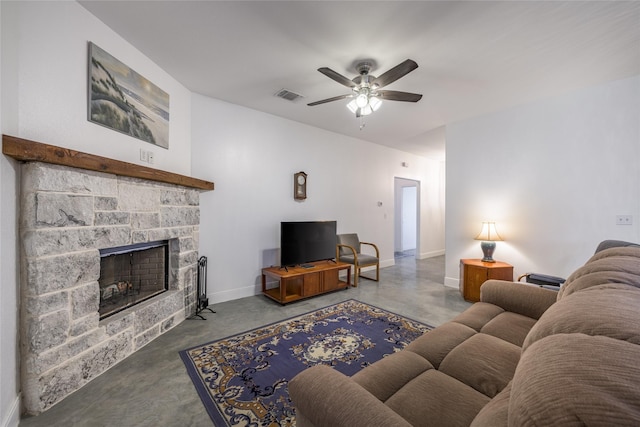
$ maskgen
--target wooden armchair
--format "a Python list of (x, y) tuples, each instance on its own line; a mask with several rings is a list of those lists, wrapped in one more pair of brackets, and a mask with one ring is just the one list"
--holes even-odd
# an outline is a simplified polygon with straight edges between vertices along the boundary
[[(354, 265), (354, 282), (353, 286), (357, 288), (358, 282), (358, 277), (363, 277), (372, 280), (379, 281), (379, 248), (374, 244), (360, 241), (357, 234), (353, 233), (349, 234), (341, 234), (337, 235), (336, 260)], [(374, 279), (361, 275), (361, 267), (376, 266), (376, 278)], [(361, 253), (361, 245), (370, 245), (375, 251), (375, 256), (365, 254)]]

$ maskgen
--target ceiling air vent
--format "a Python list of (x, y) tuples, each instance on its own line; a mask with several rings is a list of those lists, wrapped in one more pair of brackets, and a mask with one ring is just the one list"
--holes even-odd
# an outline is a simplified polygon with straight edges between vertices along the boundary
[(303, 98), (303, 96), (285, 89), (282, 89), (276, 93), (275, 96), (282, 98), (289, 101), (294, 101), (300, 98)]

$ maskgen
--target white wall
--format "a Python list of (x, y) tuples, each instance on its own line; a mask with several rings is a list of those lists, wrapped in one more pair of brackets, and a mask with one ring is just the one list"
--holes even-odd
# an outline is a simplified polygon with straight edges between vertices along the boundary
[(424, 179), (421, 181), (419, 198), (421, 219), (418, 224), (420, 241), (418, 247), (420, 251), (419, 259), (432, 256), (444, 255), (446, 247), (445, 243), (446, 195), (446, 170), (445, 161), (437, 161), (438, 167), (434, 166), (425, 171)]
[[(0, 227), (0, 287), (2, 294), (0, 301), (0, 427), (13, 427), (18, 425), (20, 411), (19, 384), (18, 331), (17, 327), (18, 311), (16, 302), (18, 289), (16, 236), (16, 182), (15, 162), (3, 156), (0, 159)], [(8, 40), (4, 34), (11, 25), (0, 25), (0, 52), (9, 51)], [(6, 119), (3, 113), (4, 96), (5, 92), (0, 84), (0, 124)], [(4, 67), (7, 63), (4, 58), (0, 55), (0, 83), (4, 73)], [(0, 7), (0, 22), (2, 22), (2, 7)]]
[[(17, 187), (18, 183), (17, 164), (11, 159), (1, 156), (0, 163), (0, 287), (2, 295), (0, 299), (0, 427), (14, 427), (18, 425), (20, 410), (19, 386), (18, 326), (18, 309), (17, 305), (18, 283), (18, 255), (16, 234), (17, 230)], [(10, 45), (8, 35), (13, 27), (12, 22), (3, 22), (4, 14), (0, 6), (0, 53), (0, 82), (9, 72), (4, 72), (15, 55), (10, 54), (14, 50)], [(0, 123), (4, 123), (11, 115), (6, 113), (5, 102), (12, 88), (6, 88), (0, 84)]]
[[(124, 40), (75, 2), (61, 1), (41, 2), (0, 2), (1, 35), (1, 115), (2, 133), (139, 164), (139, 149), (154, 151), (156, 168), (186, 175), (191, 175), (190, 111), (191, 105), (191, 93)], [(87, 121), (87, 69), (88, 41), (92, 41), (170, 94), (170, 150), (164, 149), (110, 130)], [(15, 426), (19, 415), (19, 363), (17, 333), (19, 279), (17, 270), (18, 258), (16, 223), (19, 169), (16, 162), (2, 155), (0, 159), (0, 284), (2, 291), (0, 302), (0, 421), (0, 427)]]
[[(18, 23), (16, 33), (10, 36), (19, 53), (18, 61), (14, 65), (17, 71), (10, 76), (18, 80), (12, 83), (18, 89), (11, 95), (15, 97), (15, 121), (3, 132), (24, 138), (138, 164), (150, 166), (140, 161), (140, 149), (152, 151), (155, 155), (154, 168), (190, 176), (190, 92), (179, 83), (77, 3), (66, 1), (39, 1), (33, 2), (1, 3), (6, 12), (4, 18)], [(152, 82), (170, 95), (170, 141), (168, 150), (87, 121), (87, 94), (88, 46), (90, 40)]]
[[(219, 302), (259, 293), (261, 267), (279, 264), (280, 222), (300, 220), (338, 220), (338, 233), (357, 232), (362, 240), (374, 242), (380, 246), (382, 265), (392, 265), (394, 244), (394, 176), (401, 176), (429, 183), (423, 186), (421, 201), (441, 211), (443, 207), (440, 191), (441, 163), (315, 128), (231, 104), (194, 94), (192, 108), (192, 171), (195, 176), (215, 182), (216, 190), (201, 194), (200, 254), (208, 257), (208, 281), (210, 302)], [(308, 174), (307, 199), (301, 203), (293, 199), (293, 174), (301, 170)], [(444, 234), (431, 233), (420, 242), (425, 251), (442, 251)], [(422, 228), (438, 230), (440, 218), (423, 208)], [(400, 167), (403, 160), (412, 166), (408, 169)]]
[[(533, 271), (565, 277), (587, 260), (601, 240), (608, 238), (640, 242), (640, 76), (610, 83), (450, 125), (447, 129), (446, 268), (446, 284), (456, 286), (459, 278), (459, 258), (481, 258), (480, 242), (472, 240), (480, 231), (482, 221), (493, 220), (505, 242), (498, 242), (494, 258), (514, 265), (515, 275)], [(615, 217), (620, 214), (633, 215), (634, 225), (615, 225)]]
[(18, 310), (18, 286), (19, 277), (18, 268), (19, 264), (17, 238), (17, 223), (18, 163), (3, 156), (0, 159), (0, 226), (0, 371), (0, 427), (16, 426), (20, 413), (19, 388)]

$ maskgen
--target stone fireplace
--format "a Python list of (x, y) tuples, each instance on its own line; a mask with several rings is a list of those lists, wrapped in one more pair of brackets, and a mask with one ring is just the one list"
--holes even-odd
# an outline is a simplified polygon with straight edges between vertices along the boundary
[[(21, 336), (23, 405), (27, 413), (35, 414), (44, 411), (174, 326), (195, 313), (198, 252), (199, 190), (190, 187), (41, 162), (28, 162), (21, 166), (21, 203), (20, 226), (22, 277), (21, 282)], [(135, 305), (126, 304), (107, 316), (100, 314), (107, 286), (130, 281), (131, 289), (120, 291), (121, 300), (146, 291), (146, 286), (160, 280), (156, 273), (142, 274), (140, 269), (136, 277), (119, 275), (117, 263), (101, 267), (101, 255), (125, 246), (155, 245), (163, 241), (167, 266), (161, 266), (166, 283), (151, 291)], [(155, 258), (144, 262), (156, 264), (161, 262)], [(3, 139), (3, 150), (6, 155), (6, 139), (6, 135)], [(109, 282), (105, 287), (100, 282), (101, 277)]]

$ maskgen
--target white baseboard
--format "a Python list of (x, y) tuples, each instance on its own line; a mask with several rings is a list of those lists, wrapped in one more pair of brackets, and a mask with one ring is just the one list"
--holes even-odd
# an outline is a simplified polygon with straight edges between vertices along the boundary
[[(383, 268), (393, 266), (395, 265), (395, 259), (391, 259), (387, 260), (381, 260), (380, 263), (380, 268)], [(374, 267), (368, 268), (363, 268), (362, 270), (364, 271), (372, 269), (375, 269), (375, 265)]]
[(14, 401), (6, 415), (6, 416), (2, 421), (2, 427), (18, 427), (20, 419), (21, 396), (19, 393), (14, 400)]
[(261, 293), (261, 287), (253, 286), (248, 286), (246, 287), (223, 291), (212, 293), (214, 294), (208, 294), (209, 303), (212, 304), (234, 300), (242, 298), (256, 295)]
[(455, 278), (445, 277), (444, 282), (444, 284), (445, 286), (454, 288), (459, 289), (459, 279)]
[(418, 259), (425, 259), (440, 256), (445, 255), (445, 251), (444, 249), (440, 249), (442, 250), (433, 251), (422, 253), (419, 254)]

